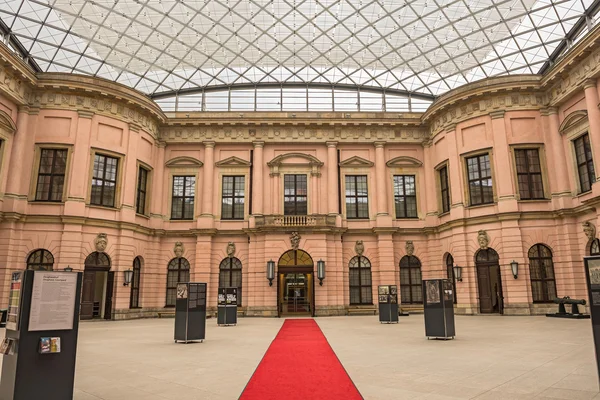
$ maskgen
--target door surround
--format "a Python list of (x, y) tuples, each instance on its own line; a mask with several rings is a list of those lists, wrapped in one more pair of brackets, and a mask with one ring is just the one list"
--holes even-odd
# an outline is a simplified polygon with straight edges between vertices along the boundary
[[(112, 319), (112, 312), (114, 276), (114, 271), (110, 271), (111, 267), (111, 261), (109, 256), (103, 252), (93, 252), (89, 254), (84, 263), (84, 275), (82, 287), (81, 306), (80, 319), (92, 319), (99, 316), (94, 316), (94, 308), (99, 307), (100, 313), (99, 317), (106, 319)], [(96, 280), (99, 274), (105, 272), (106, 274), (103, 291), (103, 300), (98, 306), (95, 301)]]
[(305, 314), (308, 316), (315, 316), (314, 297), (314, 262), (311, 256), (306, 252), (302, 250), (289, 250), (282, 254), (278, 261), (277, 280), (277, 313), (278, 317), (281, 317), (283, 313), (283, 304), (282, 300), (283, 296), (282, 288), (282, 284), (285, 284), (285, 274), (306, 274), (311, 276), (307, 278), (308, 284), (306, 288), (309, 299), (310, 313)]
[(498, 253), (492, 248), (479, 249), (475, 256), (475, 261), (478, 291), (479, 313), (484, 314), (492, 314), (497, 313), (502, 315), (504, 308), (504, 302), (502, 284), (502, 280)]

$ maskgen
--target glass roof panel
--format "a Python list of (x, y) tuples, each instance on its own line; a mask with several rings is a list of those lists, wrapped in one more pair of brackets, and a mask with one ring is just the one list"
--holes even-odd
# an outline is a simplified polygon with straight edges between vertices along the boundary
[[(287, 85), (305, 85), (304, 89), (290, 89), (290, 104), (300, 100), (300, 108), (310, 109), (312, 95), (320, 96), (316, 104), (336, 104), (339, 97), (332, 88), (353, 86), (379, 90), (379, 94), (354, 94), (355, 100), (340, 103), (340, 108), (351, 108), (363, 98), (369, 109), (378, 109), (389, 91), (404, 92), (405, 96), (419, 94), (421, 99), (430, 100), (454, 88), (485, 77), (518, 73), (537, 73), (557, 59), (598, 22), (598, 1), (590, 0), (212, 0), (119, 0), (0, 0), (0, 31), (5, 41), (44, 71), (82, 73), (114, 80), (153, 96), (175, 95), (219, 87), (227, 90), (241, 86), (280, 85), (279, 91)], [(219, 95), (211, 94), (210, 108), (222, 108), (224, 103)], [(329, 85), (329, 89), (317, 89), (317, 85)], [(244, 91), (233, 96), (238, 99)], [(285, 109), (291, 106), (278, 104)]]

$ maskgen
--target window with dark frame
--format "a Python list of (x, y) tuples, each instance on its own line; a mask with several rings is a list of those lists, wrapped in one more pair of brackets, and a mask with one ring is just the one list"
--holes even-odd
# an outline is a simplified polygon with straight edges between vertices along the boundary
[(53, 271), (54, 258), (51, 252), (45, 249), (37, 249), (30, 254), (27, 260), (27, 269), (37, 271)]
[(417, 209), (416, 194), (415, 175), (393, 175), (395, 206), (396, 218), (417, 218)]
[(223, 176), (222, 193), (222, 202), (221, 219), (244, 219), (245, 186), (245, 176)]
[(147, 181), (148, 177), (148, 170), (140, 165), (138, 173), (137, 191), (136, 202), (136, 213), (144, 215), (146, 210)]
[(284, 177), (284, 215), (307, 215), (307, 176), (304, 174), (286, 174)]
[(41, 149), (40, 161), (37, 180), (35, 201), (60, 202), (62, 201), (66, 169), (67, 156), (68, 152), (66, 149)]
[(457, 304), (456, 280), (456, 278), (454, 272), (454, 262), (452, 254), (448, 254), (446, 258), (447, 276), (448, 279), (451, 280), (453, 287), (453, 294), (454, 304)]
[(372, 281), (371, 264), (368, 258), (361, 256), (354, 256), (349, 263), (349, 278), (350, 300), (350, 305), (358, 305), (373, 304), (372, 293)]
[(423, 304), (422, 285), (421, 262), (416, 256), (403, 256), (400, 262), (400, 279), (401, 303), (406, 304)]
[(447, 165), (439, 169), (440, 189), (441, 200), (442, 208), (442, 213), (446, 213), (450, 211), (450, 196), (448, 176), (448, 170)]
[(575, 149), (578, 173), (581, 191), (583, 193), (591, 190), (591, 186), (596, 180), (591, 148), (588, 134), (587, 133), (573, 141)]
[(116, 158), (100, 154), (96, 154), (94, 159), (92, 185), (90, 204), (109, 207), (114, 207), (115, 205), (116, 190), (118, 163), (118, 159)]
[(223, 259), (219, 267), (219, 287), (236, 287), (238, 290), (237, 306), (242, 306), (242, 264), (240, 260), (235, 257), (228, 257)]
[(195, 184), (195, 176), (173, 176), (172, 206), (171, 209), (171, 219), (176, 220), (192, 220), (194, 216)]
[(528, 255), (530, 266), (530, 277), (532, 288), (533, 303), (551, 303), (557, 297), (553, 262), (551, 250), (546, 246), (542, 244), (536, 244), (530, 248)]
[(185, 283), (189, 282), (190, 276), (190, 265), (187, 259), (182, 257), (180, 258), (175, 258), (170, 261), (168, 265), (167, 282), (166, 303), (166, 307), (174, 307), (176, 303), (176, 292), (178, 283)]
[(365, 219), (369, 218), (368, 199), (367, 175), (346, 175), (345, 180), (346, 202), (346, 217), (349, 219)]
[(540, 163), (539, 151), (536, 147), (535, 149), (514, 149), (518, 185), (520, 198), (522, 200), (545, 199), (543, 188), (542, 173)]
[(491, 172), (491, 167), (488, 153), (477, 156), (466, 158), (470, 200), (470, 205), (475, 205), (490, 204), (494, 202)]
[(596, 239), (598, 238), (594, 239), (590, 245), (590, 255), (592, 256), (596, 255), (600, 255), (600, 239)]
[(133, 273), (131, 282), (130, 287), (130, 309), (139, 308), (139, 297), (140, 285), (141, 263), (141, 259), (139, 256), (133, 259)]

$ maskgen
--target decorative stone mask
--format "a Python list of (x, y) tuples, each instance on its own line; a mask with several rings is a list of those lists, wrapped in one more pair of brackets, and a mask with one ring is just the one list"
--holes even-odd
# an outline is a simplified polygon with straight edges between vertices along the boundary
[(586, 236), (589, 240), (594, 240), (596, 236), (596, 229), (594, 225), (589, 222), (584, 222), (583, 225), (583, 230)]
[(413, 241), (406, 241), (405, 249), (408, 256), (412, 256), (414, 253), (414, 246)]
[(364, 245), (362, 240), (357, 240), (355, 246), (355, 248), (356, 254), (361, 257), (364, 251)]
[(299, 244), (301, 237), (298, 232), (292, 232), (290, 238), (291, 245), (292, 249), (297, 250), (299, 246)]
[(106, 233), (99, 233), (95, 239), (94, 242), (96, 251), (100, 252), (104, 252), (106, 250), (108, 242)]
[(174, 248), (175, 257), (180, 258), (183, 256), (184, 252), (184, 247), (182, 242), (176, 242)]
[(489, 242), (489, 238), (486, 231), (484, 230), (480, 230), (479, 232), (478, 230), (478, 235), (477, 239), (480, 249), (487, 249), (488, 247)]
[(231, 258), (234, 256), (236, 249), (235, 244), (232, 242), (228, 242), (227, 246), (226, 251), (228, 257)]

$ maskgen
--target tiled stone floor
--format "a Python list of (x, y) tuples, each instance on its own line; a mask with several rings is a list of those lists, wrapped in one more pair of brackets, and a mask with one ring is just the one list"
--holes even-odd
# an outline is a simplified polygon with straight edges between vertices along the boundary
[[(422, 315), (402, 317), (398, 325), (381, 325), (375, 316), (316, 318), (318, 323), (352, 379), (366, 399), (579, 399), (600, 399), (590, 321), (554, 319), (542, 317), (456, 317), (457, 339), (453, 341), (425, 340)], [(154, 400), (175, 399), (180, 400), (237, 399), (282, 324), (282, 319), (242, 318), (237, 327), (217, 327), (214, 319), (207, 320), (207, 338), (204, 343), (178, 344), (173, 343), (173, 319), (81, 323), (74, 398), (78, 400)]]

